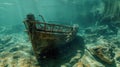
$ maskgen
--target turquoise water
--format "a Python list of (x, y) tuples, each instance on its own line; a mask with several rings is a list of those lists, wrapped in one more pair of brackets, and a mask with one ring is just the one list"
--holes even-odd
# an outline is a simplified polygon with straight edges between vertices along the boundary
[[(119, 21), (120, 15), (120, 7), (119, 5), (120, 1), (118, 0), (108, 0), (110, 1), (104, 0), (0, 0), (0, 67), (51, 67), (120, 67), (120, 38), (120, 19)], [(37, 20), (41, 20), (39, 16), (40, 15), (42, 15), (47, 23), (54, 23), (66, 25), (70, 25), (77, 24), (79, 25), (79, 29), (77, 35), (77, 37), (71, 42), (64, 46), (60, 46), (60, 47), (52, 51), (49, 51), (55, 53), (52, 55), (47, 55), (51, 57), (44, 60), (39, 61), (41, 62), (40, 64), (38, 62), (33, 51), (31, 42), (29, 37), (25, 31), (26, 30), (23, 22), (26, 18), (26, 15), (31, 13), (34, 14)], [(103, 55), (102, 58), (99, 52)], [(39, 65), (42, 63), (44, 64)], [(99, 51), (97, 52), (94, 51)]]
[[(78, 1), (80, 0), (75, 1), (73, 0), (72, 1), (64, 0), (58, 1), (60, 0), (53, 0), (49, 1), (45, 0), (20, 0), (22, 1), (16, 0), (6, 0), (8, 1), (1, 0), (0, 3), (0, 9), (1, 13), (0, 11), (1, 17), (0, 15), (1, 24), (4, 25), (10, 25), (21, 24), (21, 21), (25, 18), (26, 14), (31, 13), (35, 14), (37, 16), (40, 14), (44, 16), (47, 22), (48, 21), (59, 21), (59, 23), (62, 22), (60, 23), (64, 22), (69, 24), (70, 23), (82, 23), (81, 21), (85, 22), (86, 21), (85, 18), (87, 18), (82, 15), (86, 14), (85, 15), (89, 12), (91, 12), (94, 7), (93, 5), (96, 5), (96, 4), (93, 3), (96, 2), (94, 3), (98, 2), (94, 0), (91, 1), (83, 0)], [(99, 0), (97, 6), (99, 6)], [(93, 19), (89, 20), (92, 21), (92, 20)]]

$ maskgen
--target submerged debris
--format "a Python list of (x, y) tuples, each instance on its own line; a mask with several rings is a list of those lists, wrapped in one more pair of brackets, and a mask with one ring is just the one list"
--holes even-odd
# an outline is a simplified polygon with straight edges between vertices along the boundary
[(103, 61), (109, 64), (111, 64), (115, 61), (114, 60), (115, 53), (114, 53), (112, 48), (106, 47), (98, 46), (93, 48), (92, 47), (91, 52), (92, 52), (94, 56), (96, 56)]

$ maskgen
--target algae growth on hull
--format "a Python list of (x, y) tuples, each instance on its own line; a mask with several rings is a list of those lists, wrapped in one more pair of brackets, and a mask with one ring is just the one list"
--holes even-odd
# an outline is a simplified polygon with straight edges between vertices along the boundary
[[(46, 67), (96, 67), (120, 67), (120, 19), (119, 21), (120, 15), (119, 16), (120, 9), (120, 5), (119, 7), (120, 0), (49, 0), (51, 1), (45, 0), (11, 0), (1, 0), (0, 3), (0, 54), (0, 67)], [(36, 15), (42, 14), (48, 22), (49, 23), (54, 23), (51, 21), (55, 21), (55, 23), (66, 24), (72, 25), (73, 24), (79, 24), (80, 28), (78, 32), (78, 38), (77, 38), (72, 42), (68, 43), (68, 45), (60, 47), (51, 51), (49, 51), (53, 53), (54, 57), (48, 53), (49, 58), (45, 59), (48, 61), (41, 60), (43, 64), (44, 65), (39, 65), (37, 60), (34, 54), (29, 38), (24, 30), (25, 30), (24, 26), (22, 22), (28, 13), (32, 13)], [(40, 20), (39, 17), (35, 17)]]

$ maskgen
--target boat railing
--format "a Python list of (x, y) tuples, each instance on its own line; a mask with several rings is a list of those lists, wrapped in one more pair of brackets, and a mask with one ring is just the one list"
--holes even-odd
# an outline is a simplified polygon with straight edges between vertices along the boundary
[(36, 29), (39, 31), (51, 32), (58, 33), (68, 33), (73, 31), (73, 27), (72, 26), (68, 26), (56, 24), (52, 24), (43, 22), (36, 22)]
[(38, 15), (42, 18), (43, 22), (36, 20), (35, 19), (34, 15), (32, 14), (28, 14), (26, 20), (24, 21), (25, 23), (24, 22), (25, 26), (29, 32), (33, 32), (37, 30), (39, 32), (45, 32), (58, 33), (72, 33), (76, 31), (77, 29), (75, 28), (77, 27), (64, 25), (56, 24), (47, 23), (42, 15)]

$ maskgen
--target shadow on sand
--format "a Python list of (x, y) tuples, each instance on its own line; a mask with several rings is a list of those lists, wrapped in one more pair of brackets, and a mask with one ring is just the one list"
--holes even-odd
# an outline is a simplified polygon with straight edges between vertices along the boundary
[(66, 44), (66, 45), (55, 48), (48, 51), (48, 52), (42, 55), (47, 56), (42, 58), (38, 60), (41, 60), (39, 61), (40, 63), (40, 67), (59, 67), (63, 64), (69, 62), (71, 58), (75, 56), (77, 52), (77, 50), (80, 50), (83, 56), (84, 50), (84, 41), (82, 37), (78, 36), (73, 40), (73, 41)]

